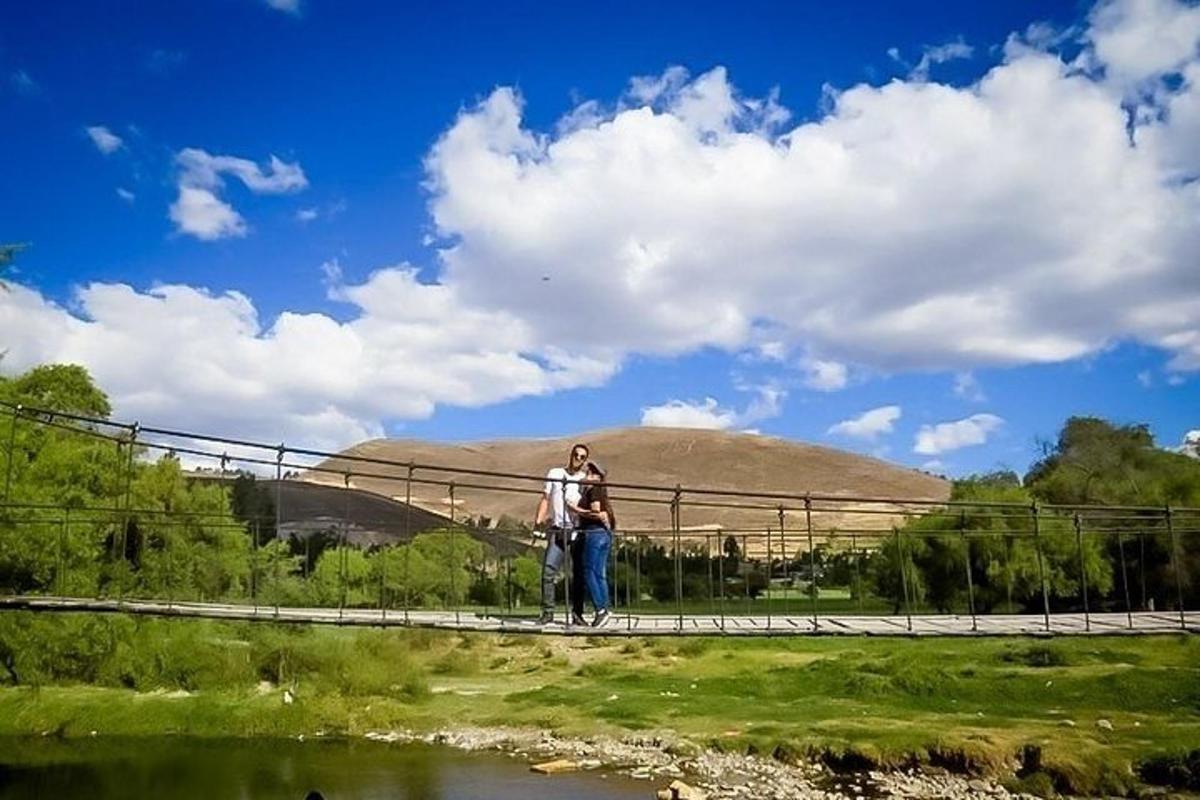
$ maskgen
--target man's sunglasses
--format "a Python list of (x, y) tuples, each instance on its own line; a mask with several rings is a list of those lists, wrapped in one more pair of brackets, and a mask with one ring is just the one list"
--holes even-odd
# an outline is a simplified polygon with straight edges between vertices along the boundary
[(572, 460), (586, 460), (588, 456), (587, 452), (576, 451), (571, 454)]

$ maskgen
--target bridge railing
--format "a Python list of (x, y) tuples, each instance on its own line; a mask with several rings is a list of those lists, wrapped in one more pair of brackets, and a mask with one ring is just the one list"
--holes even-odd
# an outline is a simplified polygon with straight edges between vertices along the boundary
[[(535, 615), (540, 607), (542, 547), (528, 528), (511, 520), (486, 525), (457, 511), (461, 494), (527, 494), (532, 509), (545, 477), (296, 449), (9, 406), (3, 501), (0, 505), (0, 594), (242, 605), (265, 609), (312, 608), (378, 612), (381, 623), (404, 624), (415, 614), (440, 613), (463, 625), (480, 618), (520, 619)], [(1170, 615), (1187, 629), (1185, 611), (1200, 607), (1200, 508), (1072, 506), (787, 494), (612, 482), (613, 501), (623, 518), (665, 518), (665, 524), (617, 529), (606, 570), (615, 625), (689, 632), (703, 621), (708, 629), (774, 632), (822, 630), (839, 617), (876, 617), (909, 630), (914, 616), (943, 615), (968, 620), (973, 630), (989, 615), (1025, 615), (1050, 632), (1053, 614), (1074, 614), (1084, 627), (1134, 627), (1134, 614)], [(89, 442), (110, 464), (98, 486), (82, 493), (59, 481), (53, 490), (34, 491), (18, 453), (19, 436), (35, 431)], [(270, 499), (269, 508), (232, 513), (222, 484), (197, 495), (154, 489), (150, 463), (165, 454), (213, 464), (209, 477), (233, 481), (234, 468), (247, 467), (274, 480), (252, 483), (256, 499)], [(292, 472), (320, 478), (339, 500), (324, 514), (299, 520), (288, 509)], [(389, 514), (369, 516), (351, 511), (361, 481), (397, 501)], [(430, 523), (430, 510), (413, 501), (417, 487), (446, 492), (446, 510)], [(568, 568), (555, 595), (562, 620), (566, 601), (587, 594)], [(734, 522), (712, 523), (716, 513), (732, 514)], [(164, 471), (162, 481), (178, 480), (178, 472)], [(652, 513), (625, 515), (635, 507)]]

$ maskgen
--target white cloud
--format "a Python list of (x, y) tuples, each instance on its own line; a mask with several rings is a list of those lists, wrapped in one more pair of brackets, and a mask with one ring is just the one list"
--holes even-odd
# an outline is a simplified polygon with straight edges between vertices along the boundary
[(1153, 385), (1153, 378), (1152, 373), (1148, 370), (1145, 370), (1138, 372), (1136, 377), (1139, 385), (1145, 388), (1151, 388)]
[(1200, 429), (1186, 431), (1178, 451), (1183, 454), (1191, 457), (1200, 459)]
[(956, 373), (954, 380), (954, 394), (971, 402), (983, 402), (987, 399), (982, 387), (973, 373), (968, 371)]
[(840, 435), (873, 441), (883, 434), (891, 433), (894, 429), (894, 424), (902, 415), (902, 408), (897, 405), (890, 405), (869, 410), (856, 417), (842, 421), (830, 427), (826, 433), (830, 435)]
[(737, 415), (734, 410), (720, 407), (714, 398), (709, 397), (701, 401), (671, 400), (661, 405), (642, 408), (641, 425), (653, 427), (670, 427), (724, 430), (735, 427)]
[(1197, 42), (1200, 38), (1200, 6), (1168, 0), (1111, 0), (1096, 4), (1090, 15), (1087, 37), (1093, 45), (1093, 50), (1085, 54), (1084, 60), (1103, 68), (1108, 78), (1126, 91), (1166, 74), (1178, 72), (1197, 58)]
[(758, 433), (758, 429), (746, 429), (753, 423), (778, 416), (787, 393), (775, 386), (743, 387), (743, 391), (755, 391), (757, 395), (742, 412), (727, 408), (722, 408), (714, 398), (708, 397), (701, 401), (688, 401), (672, 399), (661, 405), (642, 408), (641, 425), (652, 427), (672, 427), (722, 430), (739, 429), (743, 432)]
[(135, 193), (123, 187), (117, 187), (115, 191), (119, 198), (128, 203), (133, 203), (136, 199)]
[(105, 155), (109, 155), (124, 147), (124, 142), (122, 138), (114, 134), (105, 126), (98, 125), (85, 127), (85, 131), (92, 142), (101, 153)]
[(301, 12), (301, 0), (264, 0), (265, 4), (271, 8), (295, 16), (299, 16)]
[[(790, 378), (829, 390), (846, 384), (851, 369), (886, 372), (925, 369), (954, 370), (1077, 359), (1129, 339), (1169, 351), (1168, 383), (1200, 367), (1200, 288), (1194, 280), (1200, 225), (1200, 71), (1190, 5), (1164, 0), (1102, 4), (1081, 36), (1085, 58), (1067, 63), (1044, 34), (1010, 41), (1002, 61), (970, 87), (913, 79), (829, 91), (820, 115), (796, 125), (774, 95), (746, 98), (720, 67), (693, 78), (680, 68), (633, 82), (612, 105), (567, 110), (570, 125), (529, 130), (517, 92), (503, 87), (457, 117), (425, 159), (440, 284), (421, 285), (407, 269), (382, 270), (361, 286), (333, 285), (333, 293), (353, 306), (349, 323), (319, 313), (289, 312), (260, 324), (250, 298), (177, 286), (141, 291), (102, 283), (85, 287), (70, 312), (27, 289), (1, 296), (0, 340), (11, 347), (4, 369), (63, 358), (87, 364), (129, 414), (208, 428), (302, 435), (308, 422), (332, 437), (379, 430), (380, 420), (425, 415), (439, 403), (478, 404), (605, 381), (630, 353), (669, 356), (710, 348), (772, 356), (807, 352)], [(228, 177), (263, 195), (298, 191), (308, 185), (301, 166), (273, 157), (265, 164), (190, 148), (179, 153), (179, 195), (170, 212), (180, 231), (202, 238), (245, 235), (249, 225), (226, 197)], [(719, 420), (740, 413), (705, 400), (688, 404)], [(976, 416), (960, 422), (986, 438), (991, 429)], [(928, 427), (926, 448), (940, 448), (942, 426)], [(1132, 116), (1128, 110), (1130, 85), (1139, 87)]]
[(299, 209), (295, 215), (296, 220), (300, 222), (305, 223), (312, 221), (318, 218), (319, 212), (316, 207)]
[(181, 182), (189, 185), (213, 189), (222, 186), (221, 174), (230, 174), (237, 178), (253, 192), (268, 194), (280, 194), (298, 191), (308, 187), (308, 181), (299, 164), (284, 162), (274, 155), (270, 156), (269, 169), (264, 170), (252, 160), (231, 156), (213, 155), (199, 148), (187, 148), (177, 153), (176, 160), (182, 171)]
[(188, 186), (180, 186), (177, 199), (169, 208), (169, 218), (176, 223), (180, 232), (186, 233), (206, 241), (235, 236), (244, 236), (248, 230), (244, 218), (228, 204), (222, 201), (210, 190)]
[(14, 282), (0, 296), (0, 331), (8, 351), (2, 363), (6, 372), (48, 362), (83, 363), (112, 397), (117, 415), (188, 428), (272, 440), (284, 435), (291, 444), (333, 448), (381, 433), (384, 419), (426, 418), (438, 404), (479, 406), (514, 398), (603, 383), (617, 369), (617, 363), (578, 357), (537, 346), (525, 324), (505, 313), (465, 309), (452, 287), (418, 283), (415, 270), (401, 266), (377, 271), (363, 284), (332, 286), (330, 296), (352, 308), (345, 323), (321, 313), (286, 312), (269, 321), (261, 320), (251, 300), (238, 292), (216, 294), (186, 286), (159, 286), (143, 293), (123, 284), (91, 284), (80, 288), (69, 310)]
[(846, 387), (848, 380), (848, 370), (846, 365), (833, 361), (814, 359), (806, 359), (800, 364), (805, 372), (804, 385), (812, 389), (820, 391), (836, 391)]
[(936, 455), (966, 447), (985, 443), (989, 435), (999, 429), (1005, 421), (996, 415), (983, 413), (974, 415), (964, 419), (932, 425), (923, 425), (916, 435), (913, 452), (923, 455)]
[(969, 59), (973, 54), (975, 49), (960, 39), (939, 45), (924, 48), (921, 58), (915, 67), (911, 70), (910, 77), (915, 80), (927, 80), (932, 65), (939, 64), (958, 59)]
[(281, 194), (299, 191), (307, 187), (308, 181), (299, 164), (284, 162), (272, 154), (267, 171), (251, 160), (231, 156), (213, 155), (198, 148), (186, 148), (177, 154), (176, 161), (180, 169), (178, 198), (169, 209), (170, 219), (176, 223), (179, 231), (207, 241), (233, 236), (243, 236), (249, 231), (244, 219), (229, 203), (221, 199), (218, 194), (224, 184), (222, 174), (233, 175), (253, 192), (261, 194)]
[[(807, 351), (830, 363), (888, 372), (922, 369), (965, 371), (988, 366), (1059, 362), (1097, 353), (1122, 339), (1148, 343), (1172, 352), (1171, 369), (1200, 369), (1200, 289), (1192, 278), (1200, 239), (1200, 192), (1178, 179), (1180, 159), (1200, 173), (1200, 138), (1173, 135), (1184, 117), (1135, 119), (1133, 137), (1155, 137), (1155, 146), (1133, 146), (1126, 111), (1110, 79), (1028, 45), (1010, 47), (1004, 60), (969, 87), (913, 79), (833, 91), (826, 115), (783, 131), (764, 121), (765, 100), (742, 96), (719, 68), (692, 79), (679, 67), (634, 83), (611, 109), (589, 104), (588, 113), (557, 132), (532, 131), (523, 121), (522, 99), (503, 87), (459, 117), (428, 154), (426, 166), (444, 278), (471, 302), (526, 317), (541, 341), (571, 341), (579, 325), (604, 324), (607, 342), (618, 351), (673, 355), (710, 347), (738, 352), (770, 340), (772, 352)], [(1125, 21), (1105, 28), (1112, 33), (1132, 28), (1151, 50), (1164, 30)], [(553, 301), (564, 284), (592, 299), (585, 307)], [(1162, 107), (1192, 95), (1182, 84), (1157, 95)], [(929, 61), (965, 54), (965, 44), (928, 52)], [(811, 375), (817, 385), (838, 386), (844, 371)]]

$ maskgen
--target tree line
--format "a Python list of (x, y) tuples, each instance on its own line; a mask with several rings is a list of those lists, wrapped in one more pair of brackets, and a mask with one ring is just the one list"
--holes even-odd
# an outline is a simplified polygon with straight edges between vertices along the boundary
[[(1, 433), (6, 504), (0, 517), (0, 592), (121, 595), (308, 605), (385, 606), (526, 605), (537, 597), (540, 572), (537, 551), (505, 558), (461, 529), (430, 531), (386, 547), (360, 548), (346, 545), (335, 530), (285, 540), (276, 536), (272, 497), (247, 474), (230, 484), (189, 480), (177, 459), (168, 454), (157, 457), (78, 430), (24, 421)], [(1147, 507), (1200, 506), (1200, 460), (1157, 448), (1148, 427), (1080, 417), (1070, 419), (1023, 478), (1008, 471), (955, 480), (951, 499), (966, 504), (1008, 503), (1016, 512), (987, 513), (983, 504), (910, 517), (895, 533), (849, 549), (847, 537), (836, 533), (811, 554), (803, 547), (771, 562), (745, 555), (736, 536), (723, 537), (719, 549), (692, 545), (677, 555), (658, 542), (622, 539), (614, 552), (613, 591), (618, 601), (732, 598), (755, 600), (776, 586), (809, 595), (835, 587), (900, 608), (963, 611), (971, 601), (978, 612), (1078, 608), (1085, 584), (1092, 607), (1170, 607), (1177, 602), (1174, 570), (1178, 565), (1185, 604), (1194, 607), (1200, 599), (1194, 577), (1200, 564), (1200, 535), (1180, 536), (1174, 553), (1160, 513), (1147, 511), (1138, 519), (1076, 521), (1070, 515), (1041, 514), (1032, 536), (1033, 504), (1103, 504)], [(82, 367), (49, 364), (0, 381), (0, 400), (58, 412), (108, 419), (111, 402)], [(528, 529), (510, 520), (510, 532), (522, 538)]]

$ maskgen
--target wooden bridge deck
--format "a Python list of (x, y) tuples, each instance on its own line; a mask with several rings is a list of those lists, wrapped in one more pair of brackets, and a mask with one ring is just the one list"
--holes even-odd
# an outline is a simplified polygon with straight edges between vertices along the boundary
[(460, 611), (306, 608), (128, 599), (102, 599), (36, 596), (0, 597), (0, 610), (111, 613), (285, 623), (380, 627), (417, 627), (504, 633), (605, 636), (708, 635), (753, 636), (837, 635), (902, 636), (980, 636), (1125, 635), (1200, 632), (1200, 612), (1160, 612), (1051, 614), (1048, 629), (1045, 618), (1040, 614), (959, 616), (953, 615), (877, 616), (841, 615), (819, 617), (815, 624), (811, 616), (683, 615), (615, 613), (602, 628), (566, 625), (561, 611), (558, 622), (539, 626), (531, 618)]

